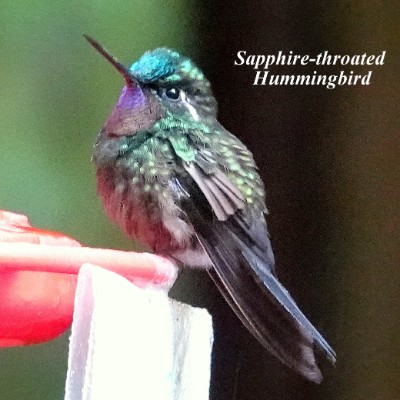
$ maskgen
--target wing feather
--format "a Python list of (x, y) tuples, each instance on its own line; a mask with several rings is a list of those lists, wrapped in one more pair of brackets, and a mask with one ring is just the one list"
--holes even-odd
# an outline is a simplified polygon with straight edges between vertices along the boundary
[(250, 331), (267, 349), (284, 363), (312, 381), (320, 383), (322, 376), (316, 362), (313, 349), (315, 344), (324, 352), (330, 361), (334, 363), (336, 359), (334, 351), (301, 311), (287, 291), (274, 275), (274, 260), (264, 216), (254, 214), (250, 209), (246, 209), (243, 196), (224, 173), (215, 165), (205, 164), (204, 159), (199, 162), (184, 162), (183, 166), (188, 176), (177, 178), (182, 189), (179, 199), (181, 206), (194, 229), (201, 244), (213, 263), (215, 269), (208, 271), (221, 292), (243, 323)]
[(225, 221), (229, 216), (234, 214), (238, 209), (242, 209), (244, 206), (244, 199), (241, 193), (234, 186), (224, 174), (219, 171), (216, 173), (208, 174), (202, 170), (199, 166), (194, 163), (184, 163), (183, 166), (185, 169), (197, 184), (203, 193), (219, 221)]

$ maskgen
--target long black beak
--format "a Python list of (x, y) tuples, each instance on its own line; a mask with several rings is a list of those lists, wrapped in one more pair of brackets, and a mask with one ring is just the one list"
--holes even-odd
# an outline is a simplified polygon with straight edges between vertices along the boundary
[(113, 65), (124, 78), (126, 82), (127, 86), (137, 86), (138, 84), (137, 80), (133, 76), (129, 70), (123, 65), (113, 56), (98, 42), (96, 40), (85, 34), (82, 34), (92, 47), (93, 47), (105, 58)]

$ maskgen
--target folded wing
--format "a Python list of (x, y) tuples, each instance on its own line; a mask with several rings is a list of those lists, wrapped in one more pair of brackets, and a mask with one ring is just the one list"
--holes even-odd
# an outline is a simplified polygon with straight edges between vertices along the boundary
[(284, 363), (311, 381), (320, 382), (322, 377), (314, 356), (314, 344), (322, 350), (331, 362), (335, 362), (336, 356), (333, 350), (321, 335), (303, 314), (287, 291), (274, 275), (274, 259), (268, 235), (266, 223), (262, 211), (257, 215), (246, 207), (243, 196), (220, 169), (206, 171), (199, 163), (183, 163), (188, 175), (176, 179), (180, 182), (175, 186), (183, 188), (178, 199), (188, 219), (193, 226), (200, 242), (212, 261), (214, 268), (209, 273), (221, 292), (243, 323), (260, 342), (264, 346)]

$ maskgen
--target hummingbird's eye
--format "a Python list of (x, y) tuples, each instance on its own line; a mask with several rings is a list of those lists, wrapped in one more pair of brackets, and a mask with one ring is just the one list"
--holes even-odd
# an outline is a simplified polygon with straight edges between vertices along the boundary
[(165, 90), (165, 96), (169, 99), (174, 100), (178, 100), (180, 97), (180, 90), (175, 87), (171, 87), (166, 89)]

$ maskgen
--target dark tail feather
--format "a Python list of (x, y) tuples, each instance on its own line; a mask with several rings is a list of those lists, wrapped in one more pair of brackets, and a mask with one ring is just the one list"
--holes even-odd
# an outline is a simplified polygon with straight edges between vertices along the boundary
[(249, 270), (249, 266), (242, 267), (231, 263), (228, 275), (224, 269), (230, 266), (222, 266), (224, 270), (220, 275), (221, 263), (215, 260), (216, 268), (208, 272), (225, 298), (242, 322), (259, 341), (266, 348), (286, 365), (313, 382), (320, 383), (322, 379), (322, 375), (316, 363), (313, 348), (313, 336), (308, 330), (297, 322), (295, 318), (282, 307), (272, 294), (267, 292), (254, 278)]
[(314, 352), (314, 344), (324, 351), (330, 361), (334, 363), (336, 358), (334, 351), (304, 315), (286, 290), (274, 275), (274, 261), (265, 221), (262, 213), (254, 215), (249, 211), (236, 210), (235, 214), (219, 220), (214, 215), (210, 205), (202, 192), (194, 185), (179, 184), (187, 189), (181, 193), (180, 201), (189, 221), (193, 226), (199, 240), (214, 265), (214, 270), (209, 272), (221, 292), (243, 323), (262, 345), (289, 367), (310, 380), (319, 383), (323, 377), (316, 363)]

